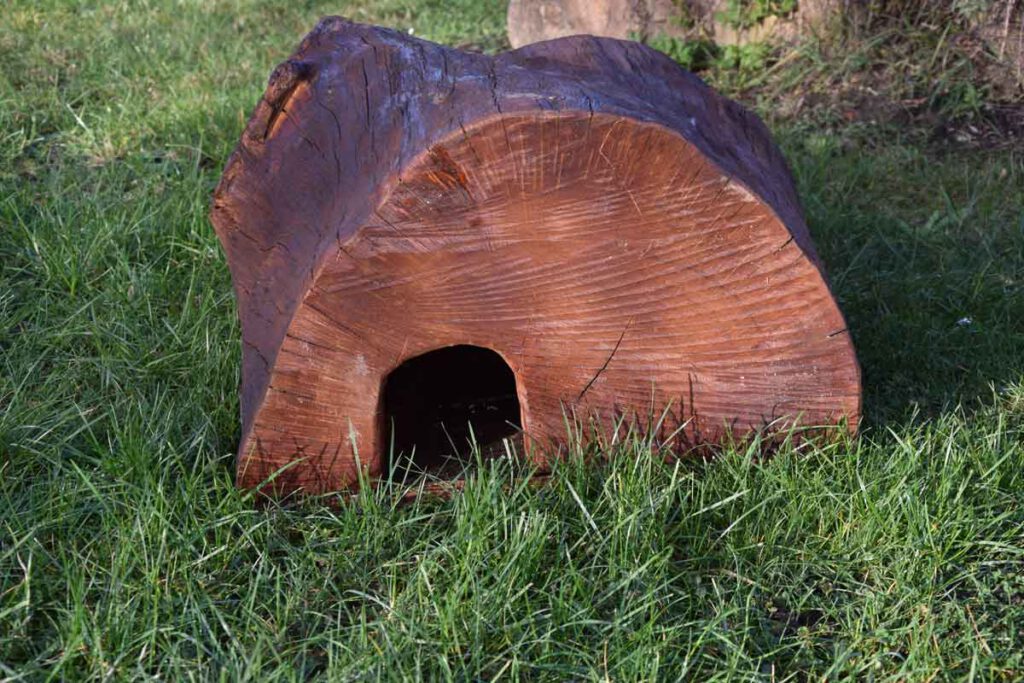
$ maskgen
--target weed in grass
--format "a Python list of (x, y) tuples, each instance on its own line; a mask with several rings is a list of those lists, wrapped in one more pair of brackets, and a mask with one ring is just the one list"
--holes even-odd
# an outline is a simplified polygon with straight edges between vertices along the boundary
[(726, 0), (723, 8), (718, 14), (718, 20), (730, 26), (738, 28), (748, 28), (758, 25), (770, 17), (785, 17), (796, 11), (798, 7), (797, 0)]

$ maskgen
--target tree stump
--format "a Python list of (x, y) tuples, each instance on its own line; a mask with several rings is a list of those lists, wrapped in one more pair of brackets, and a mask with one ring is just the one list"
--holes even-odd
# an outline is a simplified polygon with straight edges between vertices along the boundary
[(272, 476), (275, 493), (339, 491), (356, 485), (360, 466), (372, 477), (385, 476), (390, 448), (420, 448), (429, 467), (432, 447), (466, 437), (470, 421), (480, 442), (521, 431), (531, 457), (543, 468), (567, 436), (565, 416), (640, 419), (666, 411), (662, 430), (680, 429), (690, 443), (708, 443), (766, 428), (858, 422), (861, 378), (852, 343), (811, 241), (788, 168), (763, 123), (658, 52), (636, 43), (582, 36), (539, 43), (493, 57), (445, 48), (393, 31), (327, 17), (302, 43), (295, 55), (275, 70), (215, 193), (211, 216), (233, 276), (242, 328), (241, 439), (237, 462), (239, 486), (256, 487)]
[(681, 9), (676, 0), (510, 0), (507, 12), (507, 34), (511, 45), (516, 48), (535, 42), (573, 35), (582, 34), (616, 38), (644, 40), (658, 36), (683, 36), (688, 33), (680, 21)]
[(691, 39), (710, 39), (720, 45), (742, 45), (770, 41), (775, 42), (789, 40), (822, 29), (842, 14), (849, 4), (849, 0), (800, 0), (796, 9), (781, 16), (772, 14), (750, 24), (736, 25), (728, 19), (730, 7), (735, 7), (735, 0), (510, 0), (507, 15), (507, 33), (511, 46), (518, 47), (534, 42), (579, 34), (591, 34), (615, 38), (631, 38), (645, 41), (661, 36)]
[(842, 0), (801, 0), (797, 9), (781, 16), (771, 14), (749, 26), (734, 26), (727, 17), (736, 0), (509, 0), (507, 23), (509, 42), (516, 47), (539, 41), (581, 34), (590, 34), (612, 38), (632, 38), (645, 41), (661, 36), (692, 39), (710, 38), (720, 45), (741, 45), (771, 41), (790, 40), (824, 28), (837, 16), (841, 16), (847, 4)]

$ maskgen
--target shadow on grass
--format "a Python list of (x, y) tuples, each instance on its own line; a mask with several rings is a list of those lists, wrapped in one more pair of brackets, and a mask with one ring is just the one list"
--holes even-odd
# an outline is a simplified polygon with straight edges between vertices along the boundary
[(1000, 153), (950, 155), (940, 159), (919, 147), (902, 144), (896, 135), (885, 141), (854, 134), (811, 134), (800, 137), (783, 132), (784, 146), (798, 180), (813, 236), (826, 263), (832, 286), (848, 321), (863, 369), (866, 427), (901, 422), (915, 413), (933, 417), (958, 404), (970, 409), (1023, 377), (1024, 367), (1024, 173), (1019, 155)]

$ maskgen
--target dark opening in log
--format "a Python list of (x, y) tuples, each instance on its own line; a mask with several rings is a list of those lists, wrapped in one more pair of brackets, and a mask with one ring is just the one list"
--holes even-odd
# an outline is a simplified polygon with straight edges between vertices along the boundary
[(501, 447), (502, 440), (519, 432), (521, 420), (515, 376), (508, 364), (494, 351), (470, 345), (458, 345), (428, 352), (404, 362), (386, 377), (384, 392), (384, 427), (387, 432), (385, 443), (390, 444), (392, 479), (404, 480), (424, 472), (439, 477), (456, 476), (469, 465), (474, 441), (485, 457)]
[[(568, 418), (603, 420), (671, 411), (661, 427), (685, 445), (801, 425), (858, 424), (861, 377), (850, 337), (809, 234), (789, 170), (763, 122), (658, 52), (633, 42), (579, 36), (535, 44), (494, 57), (445, 48), (393, 31), (330, 18), (323, 20), (273, 76), (215, 192), (212, 218), (232, 272), (242, 329), (242, 437), (238, 458), (238, 484), (257, 487), (272, 476), (274, 492), (323, 492), (356, 486), (361, 466), (370, 478), (389, 477), (386, 405), (396, 421), (399, 449), (438, 438), (425, 424), (461, 417), (428, 405), (419, 426), (404, 416), (419, 399), (402, 391), (403, 363), (445, 347), (478, 347), (498, 353), (514, 376), (519, 425), (532, 462), (542, 469), (562, 451)], [(462, 370), (419, 391), (444, 391), (446, 382), (465, 382), (448, 400), (492, 395)], [(410, 374), (442, 372), (445, 363), (431, 362)]]

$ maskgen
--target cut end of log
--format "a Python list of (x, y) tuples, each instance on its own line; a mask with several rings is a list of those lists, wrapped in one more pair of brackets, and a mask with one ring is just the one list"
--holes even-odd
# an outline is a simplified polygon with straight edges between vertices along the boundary
[(531, 46), (493, 58), (451, 50), (382, 29), (332, 20), (318, 28), (288, 64), (273, 80), (215, 196), (213, 217), (234, 278), (243, 330), (243, 435), (238, 465), (240, 485), (284, 492), (328, 492), (353, 487), (362, 468), (369, 477), (391, 476), (391, 452), (418, 450), (419, 465), (439, 472), (439, 457), (464, 448), (470, 423), (479, 443), (519, 437), (542, 468), (565, 437), (565, 416), (646, 419), (664, 413), (663, 430), (680, 432), (691, 443), (711, 443), (759, 430), (844, 422), (855, 429), (860, 410), (860, 376), (853, 347), (810, 240), (787, 167), (761, 121), (658, 54), (632, 42), (576, 37)]

